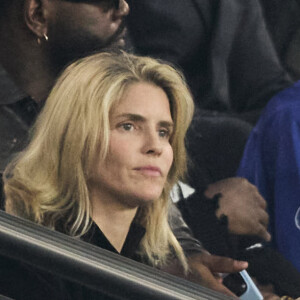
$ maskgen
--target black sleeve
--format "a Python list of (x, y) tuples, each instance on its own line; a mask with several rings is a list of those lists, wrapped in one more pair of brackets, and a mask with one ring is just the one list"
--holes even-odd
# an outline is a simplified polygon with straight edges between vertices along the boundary
[(222, 256), (235, 257), (237, 250), (237, 245), (236, 238), (228, 233), (228, 228), (227, 217), (223, 216), (219, 219), (217, 218), (215, 213), (218, 207), (218, 200), (221, 194), (217, 194), (213, 199), (206, 198), (203, 193), (196, 192), (185, 199), (180, 200), (177, 205), (180, 210), (185, 221), (191, 229), (195, 237), (200, 240), (206, 250), (213, 254)]
[(202, 253), (201, 252), (203, 251), (203, 247), (201, 243), (195, 238), (194, 238), (190, 229), (184, 221), (181, 215), (181, 213), (176, 206), (172, 204), (169, 213), (169, 223), (172, 230), (175, 236), (182, 247), (185, 254), (188, 256), (193, 253), (198, 252)]

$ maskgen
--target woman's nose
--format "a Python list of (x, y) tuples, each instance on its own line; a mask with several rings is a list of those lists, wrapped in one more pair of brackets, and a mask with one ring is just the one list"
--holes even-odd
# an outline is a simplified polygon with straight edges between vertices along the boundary
[(162, 142), (159, 137), (157, 132), (155, 129), (155, 132), (150, 132), (146, 134), (145, 134), (144, 138), (143, 153), (148, 154), (155, 155), (159, 155), (162, 153), (163, 147)]

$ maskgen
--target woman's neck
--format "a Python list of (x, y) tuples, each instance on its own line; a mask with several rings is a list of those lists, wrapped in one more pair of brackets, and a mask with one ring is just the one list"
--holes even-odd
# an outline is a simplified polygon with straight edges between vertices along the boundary
[(124, 207), (113, 201), (103, 201), (103, 199), (100, 200), (99, 198), (92, 194), (91, 196), (90, 194), (93, 212), (92, 217), (93, 220), (101, 230), (112, 245), (116, 250), (120, 253), (122, 249), (128, 233), (131, 224), (135, 216), (137, 211), (137, 207), (133, 208)]

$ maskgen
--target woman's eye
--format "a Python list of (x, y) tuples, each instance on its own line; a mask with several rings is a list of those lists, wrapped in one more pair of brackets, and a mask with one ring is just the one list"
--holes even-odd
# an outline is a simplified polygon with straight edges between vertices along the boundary
[(163, 138), (169, 138), (170, 136), (170, 134), (169, 130), (161, 129), (163, 130), (159, 130), (159, 136)]
[(130, 131), (134, 128), (133, 125), (134, 124), (126, 123), (124, 124), (122, 124), (121, 127), (126, 131)]

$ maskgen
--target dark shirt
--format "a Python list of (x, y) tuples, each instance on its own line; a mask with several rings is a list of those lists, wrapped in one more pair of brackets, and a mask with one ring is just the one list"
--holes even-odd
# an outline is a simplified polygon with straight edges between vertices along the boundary
[(20, 90), (9, 77), (5, 70), (0, 66), (0, 130), (1, 134), (0, 153), (0, 173), (2, 174), (6, 166), (16, 152), (20, 151), (24, 146), (24, 144), (27, 139), (28, 130), (36, 118), (39, 110), (37, 104), (27, 95)]
[[(0, 295), (4, 295), (17, 300), (22, 299), (27, 300), (53, 300), (68, 299), (72, 300), (81, 299), (112, 299), (108, 297), (102, 298), (100, 294), (83, 286), (61, 278), (58, 276), (28, 265), (6, 257), (0, 256)], [(145, 233), (145, 229), (136, 223), (132, 223), (122, 249), (120, 255), (133, 259), (137, 261), (141, 261), (141, 257), (137, 253), (139, 249), (140, 242)], [(90, 229), (81, 239), (95, 245), (112, 252), (118, 253), (105, 236), (97, 225), (93, 223)]]
[[(23, 149), (27, 141), (29, 128), (34, 122), (39, 111), (39, 108), (36, 102), (18, 88), (0, 64), (0, 130), (1, 134), (0, 153), (0, 187), (2, 193), (2, 175), (7, 165), (12, 159), (14, 155)], [(4, 209), (3, 197), (1, 194), (0, 203), (0, 209)]]
[(128, 19), (129, 30), (133, 44), (137, 52), (143, 55), (148, 55), (169, 61), (182, 69), (192, 90), (198, 108), (226, 113), (245, 114), (255, 114), (261, 110), (272, 96), (282, 89), (288, 86), (290, 82), (278, 59), (267, 30), (258, 0), (251, 1), (235, 0), (187, 0), (183, 1), (163, 0), (128, 0), (131, 10)]
[[(136, 253), (139, 246), (141, 240), (145, 233), (145, 229), (137, 223), (132, 223), (125, 241), (121, 251), (120, 255), (133, 259), (140, 262), (141, 259), (137, 253)], [(115, 253), (119, 253), (113, 246), (105, 236), (98, 226), (93, 222), (93, 223), (90, 229), (81, 239), (87, 242), (97, 246)]]

